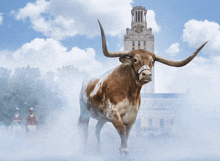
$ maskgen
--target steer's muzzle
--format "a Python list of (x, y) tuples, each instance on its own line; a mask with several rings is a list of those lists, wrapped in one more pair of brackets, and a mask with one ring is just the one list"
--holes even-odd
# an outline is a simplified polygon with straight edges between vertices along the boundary
[(150, 70), (144, 70), (140, 73), (139, 77), (139, 81), (143, 83), (144, 84), (150, 82), (152, 79), (152, 75)]

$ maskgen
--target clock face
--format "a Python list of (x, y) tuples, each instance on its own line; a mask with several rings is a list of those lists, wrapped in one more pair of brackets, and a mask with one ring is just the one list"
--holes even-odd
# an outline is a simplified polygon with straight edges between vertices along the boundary
[(141, 32), (142, 30), (141, 26), (140, 28), (139, 26), (137, 29), (138, 32)]
[(142, 31), (142, 27), (141, 26), (137, 26), (135, 29), (135, 30), (137, 33), (141, 33)]

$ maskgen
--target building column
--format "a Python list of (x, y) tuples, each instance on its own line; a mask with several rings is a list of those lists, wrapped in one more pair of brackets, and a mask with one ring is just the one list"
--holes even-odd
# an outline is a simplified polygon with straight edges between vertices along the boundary
[(146, 11), (145, 13), (145, 23), (146, 21)]

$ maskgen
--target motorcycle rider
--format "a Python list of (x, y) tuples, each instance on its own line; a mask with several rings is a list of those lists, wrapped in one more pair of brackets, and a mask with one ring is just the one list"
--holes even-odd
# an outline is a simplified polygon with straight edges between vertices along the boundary
[(15, 110), (15, 115), (12, 116), (12, 123), (16, 123), (20, 124), (22, 120), (22, 116), (20, 114), (20, 109), (17, 107)]
[(34, 110), (32, 106), (29, 110), (30, 114), (27, 118), (26, 121), (26, 130), (27, 132), (37, 130), (35, 129), (39, 127), (38, 118), (34, 113)]

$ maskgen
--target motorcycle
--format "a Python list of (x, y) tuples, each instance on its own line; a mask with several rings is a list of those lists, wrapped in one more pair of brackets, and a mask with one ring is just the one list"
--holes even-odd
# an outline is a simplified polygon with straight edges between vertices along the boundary
[(10, 126), (11, 129), (13, 133), (20, 133), (22, 131), (22, 127), (21, 123), (16, 122), (12, 122)]

